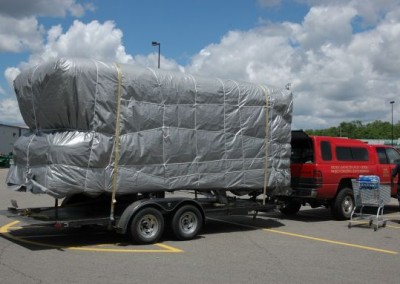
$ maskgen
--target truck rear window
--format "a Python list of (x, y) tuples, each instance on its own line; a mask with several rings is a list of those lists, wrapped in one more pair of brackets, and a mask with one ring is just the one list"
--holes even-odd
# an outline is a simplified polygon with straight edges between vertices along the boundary
[(358, 147), (342, 147), (338, 146), (337, 148), (336, 146), (336, 154), (337, 160), (342, 161), (368, 161), (369, 159), (368, 152), (366, 148)]
[(320, 143), (321, 149), (321, 154), (322, 158), (324, 161), (328, 161), (332, 160), (332, 154), (331, 147), (331, 143), (327, 141), (321, 141), (321, 145)]
[(391, 148), (384, 148), (378, 147), (380, 148), (376, 148), (377, 153), (379, 158), (379, 163), (382, 164), (392, 164), (396, 163), (396, 161), (400, 159), (400, 155), (395, 149)]

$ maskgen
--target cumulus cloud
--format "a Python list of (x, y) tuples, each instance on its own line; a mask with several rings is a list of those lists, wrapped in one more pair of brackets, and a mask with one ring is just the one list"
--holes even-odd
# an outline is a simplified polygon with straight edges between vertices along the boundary
[[(14, 124), (19, 125), (23, 125), (24, 123), (22, 117), (20, 113), (18, 104), (16, 98), (14, 97), (11, 98), (7, 96), (7, 92), (0, 86), (0, 95), (5, 96), (3, 98), (0, 96), (0, 123)], [(18, 68), (8, 68), (4, 73), (5, 76), (9, 85), (12, 86), (13, 81), (20, 72)]]
[(13, 85), (13, 82), (16, 77), (20, 74), (20, 70), (18, 68), (14, 67), (10, 67), (6, 69), (4, 73), (6, 79), (10, 87), (14, 86)]
[[(152, 53), (146, 56), (144, 55), (138, 55), (134, 56), (133, 60), (135, 64), (146, 67), (157, 68), (158, 62), (158, 53)], [(185, 68), (177, 63), (175, 60), (166, 58), (165, 57), (161, 55), (160, 60), (160, 66), (161, 64), (163, 70), (176, 71), (185, 72)]]
[(4, 100), (0, 100), (0, 112), (1, 114), (0, 118), (0, 122), (7, 122), (7, 124), (19, 124), (17, 125), (23, 124), (23, 120), (19, 110), (18, 102), (14, 99), (2, 99)]
[(94, 10), (93, 4), (88, 3), (87, 5), (78, 4), (76, 0), (33, 0), (28, 1), (24, 0), (2, 0), (0, 3), (0, 14), (9, 16), (15, 18), (22, 18), (35, 16), (65, 17), (68, 14), (77, 17), (83, 16), (86, 10)]
[(63, 34), (60, 26), (53, 26), (48, 32), (47, 42), (44, 47), (42, 52), (36, 55), (45, 60), (56, 57), (68, 56), (83, 57), (107, 60), (112, 61), (117, 61), (123, 63), (127, 63), (132, 61), (132, 57), (125, 52), (125, 48), (122, 44), (122, 38), (123, 34), (121, 30), (116, 28), (114, 21), (107, 21), (103, 23), (99, 23), (98, 21), (93, 21), (87, 24), (83, 23), (79, 20), (75, 20), (70, 28)]
[(288, 35), (289, 31), (284, 27), (266, 26), (249, 31), (234, 31), (230, 32), (223, 38), (219, 44), (213, 44), (206, 47), (198, 54), (194, 56), (191, 65), (187, 68), (188, 72), (198, 74), (207, 74), (215, 76), (228, 76), (237, 79), (263, 83), (270, 82), (270, 83), (281, 84), (290, 80), (290, 63), (294, 58), (294, 48), (288, 42)]
[[(268, 83), (283, 87), (287, 82), (291, 82), (294, 93), (294, 128), (323, 128), (338, 124), (343, 121), (356, 120), (367, 122), (378, 119), (385, 120), (390, 119), (389, 101), (398, 97), (400, 86), (398, 79), (400, 75), (400, 58), (396, 55), (400, 41), (400, 10), (398, 6), (393, 6), (394, 1), (379, 2), (381, 6), (372, 14), (373, 7), (377, 7), (376, 1), (315, 1), (301, 24), (288, 22), (275, 24), (269, 23), (247, 31), (231, 31), (224, 36), (219, 43), (210, 44), (193, 57), (190, 66), (185, 67), (189, 72), (251, 81), (258, 83)], [(354, 25), (357, 21), (377, 24), (364, 30)]]
[(26, 50), (36, 50), (40, 48), (42, 44), (42, 37), (44, 30), (42, 26), (40, 26), (36, 18), (31, 17), (20, 19), (0, 15), (0, 52), (20, 52)]
[(87, 10), (94, 10), (94, 6), (89, 2), (85, 5), (77, 3), (77, 0), (36, 0), (32, 1), (20, 0), (0, 0), (0, 52), (12, 52), (16, 53), (24, 51), (35, 52), (42, 46), (45, 33), (44, 27), (38, 23), (38, 16), (55, 17), (64, 17), (68, 15), (75, 17), (83, 16)]
[[(76, 19), (65, 33), (60, 25), (51, 27), (47, 32), (46, 42), (38, 52), (32, 53), (28, 61), (22, 63), (17, 67), (8, 68), (6, 72), (6, 76), (9, 82), (13, 80), (21, 69), (25, 69), (54, 58), (65, 57), (80, 57), (96, 59), (111, 62), (125, 63), (156, 67), (158, 62), (158, 53), (153, 53), (146, 55), (140, 55), (132, 56), (126, 52), (122, 41), (123, 35), (122, 31), (118, 29), (113, 21), (107, 21), (103, 23), (95, 21), (86, 24)], [(178, 64), (175, 60), (166, 58), (161, 55), (161, 63), (164, 70), (174, 70), (183, 72), (184, 68)]]
[(378, 1), (372, 0), (326, 0), (322, 1), (318, 0), (296, 0), (301, 3), (307, 4), (311, 7), (318, 6), (328, 7), (341, 6), (345, 6), (354, 8), (357, 12), (358, 16), (357, 20), (359, 20), (362, 26), (367, 27), (378, 23), (384, 18), (386, 14), (393, 10), (397, 8), (399, 4), (398, 0), (382, 0)]
[(327, 44), (339, 45), (348, 44), (352, 37), (352, 19), (357, 15), (357, 11), (354, 8), (346, 6), (334, 7), (312, 7), (306, 16), (302, 25), (295, 34), (296, 39), (303, 49), (310, 49), (319, 48), (324, 45)]

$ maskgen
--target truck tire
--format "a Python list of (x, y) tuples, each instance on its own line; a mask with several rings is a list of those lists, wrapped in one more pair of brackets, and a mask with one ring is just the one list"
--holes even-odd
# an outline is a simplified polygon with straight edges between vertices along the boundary
[(344, 189), (340, 190), (335, 199), (331, 208), (331, 211), (336, 220), (346, 220), (350, 219), (350, 217), (355, 205), (353, 196), (353, 192), (352, 189), (348, 188), (342, 188)]
[(171, 225), (173, 232), (174, 236), (179, 240), (188, 240), (194, 238), (198, 233), (201, 229), (203, 224), (203, 217), (199, 209), (192, 205), (184, 205), (175, 212), (172, 219)]
[(151, 207), (147, 207), (142, 209), (135, 214), (130, 224), (130, 234), (132, 239), (135, 243), (142, 244), (151, 244), (155, 243), (159, 240), (163, 233), (164, 229), (164, 218), (161, 212), (156, 209)]
[(280, 212), (283, 214), (288, 216), (295, 215), (297, 214), (301, 207), (301, 203), (300, 203), (296, 201), (288, 201), (284, 203), (283, 207), (280, 208)]

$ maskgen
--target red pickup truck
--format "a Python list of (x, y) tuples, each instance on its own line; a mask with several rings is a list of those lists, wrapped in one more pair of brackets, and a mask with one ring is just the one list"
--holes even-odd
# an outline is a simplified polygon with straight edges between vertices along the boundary
[[(304, 131), (292, 131), (291, 178), (292, 195), (284, 199), (284, 205), (281, 209), (282, 213), (287, 215), (296, 214), (302, 205), (308, 204), (314, 207), (325, 206), (331, 208), (332, 215), (337, 219), (349, 219), (354, 206), (354, 202), (351, 179), (356, 179), (361, 175), (376, 175), (380, 177), (381, 184), (391, 184), (391, 171), (395, 166), (396, 160), (400, 159), (400, 153), (392, 147), (383, 145), (369, 145), (359, 140), (334, 137), (316, 136), (308, 136)], [(391, 196), (396, 197), (396, 187), (392, 185)]]

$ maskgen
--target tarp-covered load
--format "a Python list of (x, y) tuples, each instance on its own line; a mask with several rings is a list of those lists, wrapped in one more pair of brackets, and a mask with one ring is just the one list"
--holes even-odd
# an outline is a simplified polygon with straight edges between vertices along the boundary
[(269, 195), (286, 194), (290, 183), (290, 145), (292, 110), (292, 95), (290, 91), (267, 86), (213, 78), (198, 77), (182, 73), (83, 59), (62, 59), (45, 63), (22, 73), (13, 81), (22, 116), (32, 132), (19, 138), (14, 147), (14, 163), (11, 167), (6, 182), (18, 190), (29, 190), (35, 193), (46, 193), (58, 198), (77, 193), (85, 193), (92, 196), (114, 191), (118, 194), (141, 193), (183, 189), (211, 190), (215, 189), (250, 192), (262, 192), (265, 186)]

